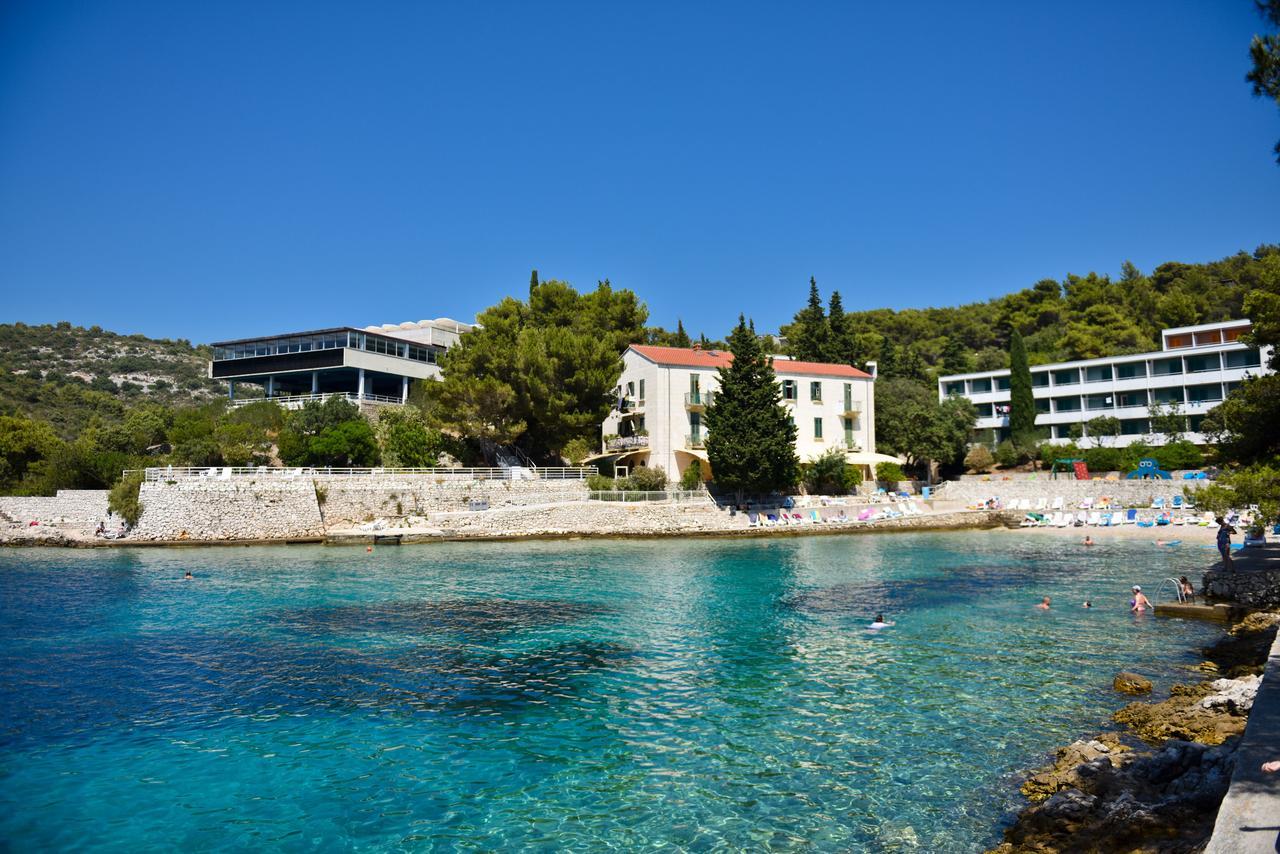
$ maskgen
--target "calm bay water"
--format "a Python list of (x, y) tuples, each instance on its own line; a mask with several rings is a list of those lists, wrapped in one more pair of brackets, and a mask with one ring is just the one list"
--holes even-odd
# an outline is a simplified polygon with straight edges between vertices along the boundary
[[(997, 840), (1001, 821), (1021, 805), (1018, 775), (1060, 743), (1102, 727), (1123, 701), (1108, 688), (1116, 669), (1133, 668), (1154, 677), (1160, 694), (1199, 660), (1193, 649), (1217, 637), (1212, 626), (1127, 614), (1128, 586), (1201, 571), (1212, 557), (1207, 549), (1128, 543), (1087, 548), (1053, 537), (958, 533), (739, 541), (605, 541), (466, 544), (376, 549), (306, 547), (196, 550), (0, 550), (0, 839), (14, 850), (306, 849), (445, 850), (642, 848), (978, 851)], [(864, 628), (878, 610), (897, 624), (876, 634)], [(1042, 594), (1054, 597), (1053, 611), (1033, 609)]]

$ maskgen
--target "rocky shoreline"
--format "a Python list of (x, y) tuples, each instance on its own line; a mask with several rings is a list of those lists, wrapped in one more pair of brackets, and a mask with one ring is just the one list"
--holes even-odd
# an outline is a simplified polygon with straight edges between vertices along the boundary
[[(1202, 851), (1212, 833), (1218, 808), (1227, 791), (1235, 765), (1236, 753), (1280, 619), (1280, 614), (1257, 613), (1231, 627), (1226, 637), (1203, 650), (1205, 680), (1195, 685), (1174, 685), (1169, 698), (1158, 703), (1132, 702), (1112, 715), (1125, 729), (1078, 741), (1057, 750), (1054, 763), (1030, 775), (1020, 790), (1032, 802), (1004, 833), (1004, 841), (987, 854), (1045, 854), (1063, 851), (1188, 853)], [(1141, 692), (1141, 682), (1117, 678), (1117, 688)]]

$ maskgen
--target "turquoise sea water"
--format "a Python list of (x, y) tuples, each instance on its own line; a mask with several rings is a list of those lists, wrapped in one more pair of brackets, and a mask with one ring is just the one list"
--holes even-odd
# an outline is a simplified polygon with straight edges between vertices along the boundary
[[(1135, 543), (1085, 548), (1067, 540), (984, 533), (734, 540), (495, 543), (364, 549), (311, 547), (84, 551), (0, 550), (0, 838), (11, 850), (590, 850), (618, 848), (978, 851), (992, 843), (1020, 801), (1017, 776), (1058, 744), (1104, 726), (1123, 699), (1108, 688), (1115, 670), (1130, 667), (1155, 677), (1159, 694), (1199, 659), (1193, 650), (1217, 636), (1212, 626), (1127, 614), (1128, 585), (1202, 571), (1210, 551)], [(878, 610), (896, 625), (878, 633), (864, 628)], [(1056, 605), (1049, 613), (1032, 607), (1046, 593)]]

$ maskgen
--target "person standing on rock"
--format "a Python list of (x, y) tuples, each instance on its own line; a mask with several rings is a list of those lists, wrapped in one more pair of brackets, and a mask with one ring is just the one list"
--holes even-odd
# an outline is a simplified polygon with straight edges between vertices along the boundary
[(1231, 549), (1231, 535), (1237, 533), (1236, 529), (1229, 524), (1223, 517), (1218, 517), (1217, 520), (1219, 527), (1217, 534), (1217, 545), (1223, 560), (1224, 570), (1233, 571), (1232, 561), (1230, 553)]

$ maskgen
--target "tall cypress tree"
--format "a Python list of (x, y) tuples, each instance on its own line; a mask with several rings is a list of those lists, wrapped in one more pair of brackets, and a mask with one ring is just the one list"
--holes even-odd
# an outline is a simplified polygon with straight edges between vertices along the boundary
[(838, 290), (832, 292), (828, 305), (827, 318), (829, 333), (829, 341), (823, 361), (844, 364), (849, 364), (851, 357), (851, 337), (840, 294)]
[(788, 333), (788, 351), (796, 359), (810, 361), (823, 361), (826, 357), (829, 345), (830, 331), (817, 286), (815, 277), (811, 277), (809, 298), (806, 307), (796, 314)]
[(735, 491), (740, 502), (744, 493), (763, 493), (791, 488), (798, 481), (799, 463), (795, 450), (796, 427), (781, 400), (781, 391), (771, 361), (764, 352), (758, 338), (740, 314), (739, 323), (727, 341), (734, 358), (729, 366), (719, 369), (719, 390), (703, 415), (708, 431), (706, 449), (714, 480), (718, 486)]
[(681, 320), (678, 317), (677, 325), (677, 329), (672, 338), (672, 346), (686, 348), (691, 347), (692, 343), (690, 338), (684, 328)]
[(1036, 415), (1030, 368), (1022, 336), (1018, 330), (1014, 328), (1010, 341), (1010, 427), (1012, 436), (1024, 440), (1034, 435)]

